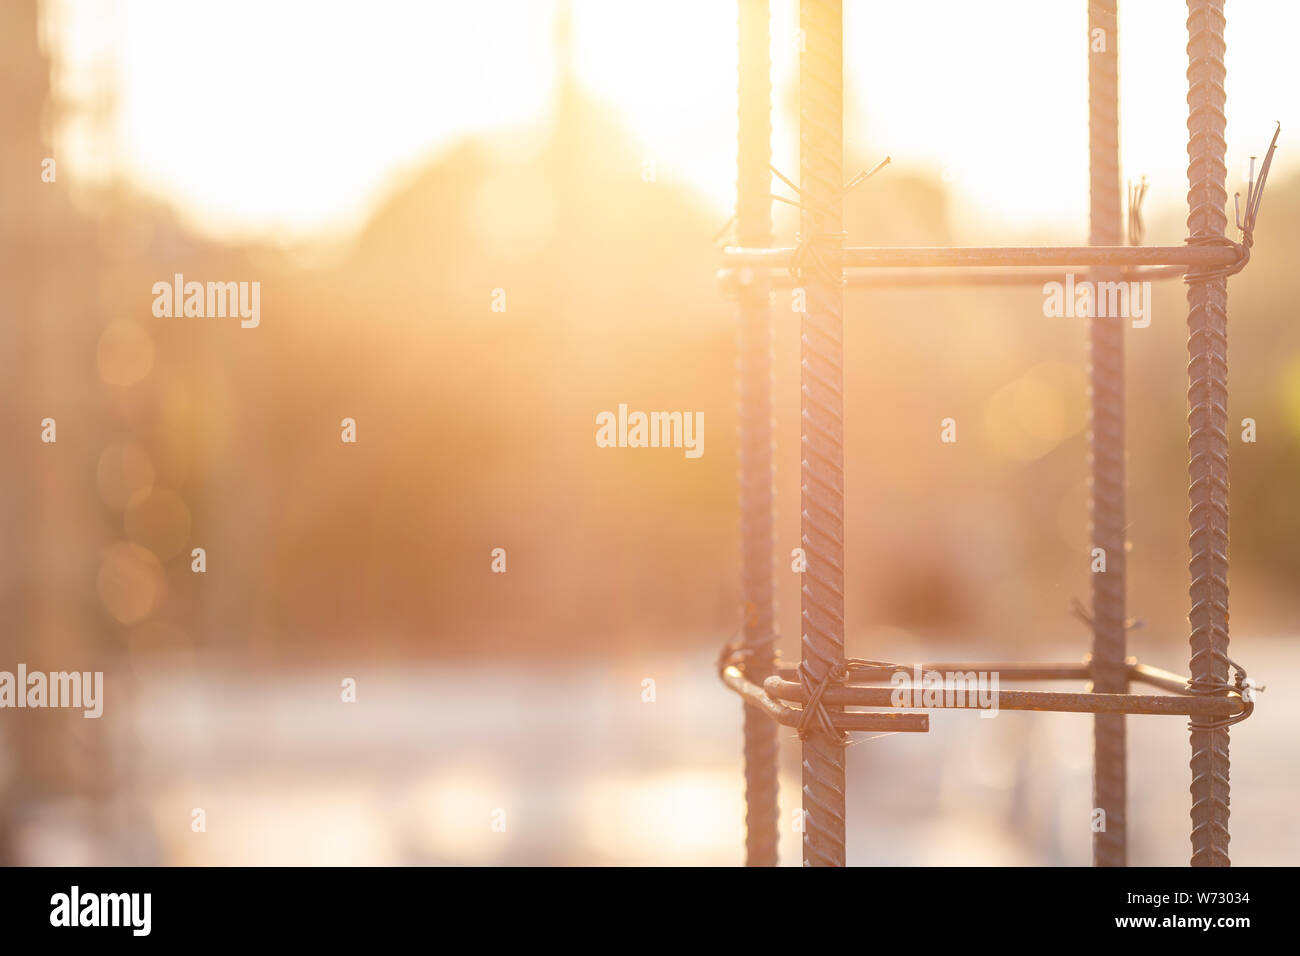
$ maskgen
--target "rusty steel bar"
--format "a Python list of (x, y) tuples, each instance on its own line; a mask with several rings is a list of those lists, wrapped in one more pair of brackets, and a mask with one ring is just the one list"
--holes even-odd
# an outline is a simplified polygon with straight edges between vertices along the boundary
[[(1230, 267), (1237, 264), (1244, 255), (1243, 247), (1225, 240), (1220, 244), (1172, 246), (992, 247), (850, 247), (842, 249), (843, 266), (853, 268), (895, 267), (899, 268), (936, 267), (982, 268), (989, 267), (1180, 266), (1204, 268)], [(796, 250), (789, 248), (762, 248), (730, 246), (721, 251), (724, 266), (788, 266)]]
[[(760, 681), (772, 672), (775, 652), (774, 545), (774, 477), (772, 416), (772, 325), (767, 282), (748, 282), (738, 293), (739, 466), (741, 595), (742, 609), (741, 638), (747, 673)], [(742, 244), (769, 244), (772, 240), (770, 185), (771, 139), (770, 16), (768, 0), (738, 0), (738, 126), (736, 236)], [(752, 706), (743, 706), (743, 725), (746, 808), (746, 862), (748, 866), (776, 866), (779, 839), (778, 800), (778, 742), (776, 725)]]
[(1129, 666), (1130, 680), (1136, 683), (1142, 683), (1176, 693), (1184, 694), (1188, 692), (1188, 679), (1182, 676), (1150, 665), (1141, 664), (1133, 658), (1129, 658)]
[[(875, 667), (857, 667), (852, 672), (846, 686), (886, 680), (899, 671), (910, 673), (916, 670), (941, 672), (998, 671), (1000, 680), (1088, 680), (1092, 675), (1087, 663), (1020, 663), (929, 662), (917, 664), (903, 664)], [(798, 679), (798, 669), (789, 667), (778, 667), (776, 673), (782, 680), (793, 681)]]
[[(1183, 715), (1207, 717), (1237, 717), (1243, 709), (1240, 697), (1223, 697), (1049, 692), (999, 689), (997, 693), (998, 709), (1103, 714)], [(886, 686), (848, 686), (830, 685), (823, 691), (822, 702), (843, 706), (891, 707), (898, 688)], [(783, 680), (775, 675), (763, 681), (763, 690), (777, 701), (802, 703), (807, 700), (808, 693), (800, 683)], [(966, 703), (942, 703), (924, 705), (924, 709), (978, 709)], [(920, 695), (924, 688), (912, 685), (911, 694)]]
[[(748, 679), (740, 669), (732, 665), (723, 669), (720, 675), (722, 682), (741, 696), (749, 707), (769, 722), (791, 727), (797, 726), (802, 716), (802, 710), (789, 707), (771, 698), (762, 687)], [(929, 732), (928, 714), (863, 712), (838, 712), (833, 717), (834, 726), (840, 731), (909, 732)]]
[[(850, 686), (887, 680), (900, 670), (911, 673), (916, 670), (946, 673), (976, 671), (997, 672), (1001, 681), (1017, 680), (1036, 681), (1071, 680), (1092, 680), (1091, 654), (1081, 663), (995, 662), (929, 662), (917, 664), (901, 664), (871, 668), (861, 667), (854, 670), (845, 685)], [(1130, 681), (1149, 685), (1180, 694), (1188, 693), (1188, 680), (1183, 676), (1154, 666), (1141, 663), (1134, 657), (1128, 657), (1126, 663)], [(783, 681), (794, 681), (798, 679), (798, 668), (779, 665), (775, 672)]]
[[(842, 6), (840, 0), (800, 0), (800, 24), (804, 43), (800, 57), (800, 156), (801, 238), (806, 309), (801, 322), (801, 542), (807, 560), (801, 587), (801, 681), (810, 691), (844, 662), (843, 300), (841, 250), (842, 246), (843, 131)], [(803, 846), (804, 866), (843, 866), (845, 862), (845, 753), (842, 740), (816, 725), (805, 737), (802, 748)], [(838, 720), (835, 705), (826, 708), (833, 722)]]
[[(1091, 574), (1093, 690), (1103, 694), (1126, 694), (1129, 688), (1126, 655), (1126, 618), (1124, 354), (1124, 320), (1116, 317), (1093, 317), (1089, 322), (1090, 434), (1090, 516), (1092, 549), (1100, 549), (1105, 566)], [(1123, 241), (1119, 139), (1117, 0), (1088, 0), (1090, 245), (1113, 248)], [(1093, 828), (1092, 849), (1094, 866), (1126, 866), (1126, 739), (1124, 714), (1099, 712), (1094, 723), (1093, 812), (1103, 810), (1104, 827)], [(1092, 279), (1097, 283), (1121, 281), (1121, 274), (1113, 265), (1092, 270)]]
[[(990, 269), (986, 271), (967, 271), (962, 269), (917, 267), (898, 269), (884, 268), (865, 270), (845, 270), (844, 281), (846, 288), (927, 288), (939, 286), (966, 287), (992, 286), (996, 287), (1039, 286), (1051, 281), (1061, 281), (1061, 270), (1026, 270)], [(1118, 278), (1127, 281), (1155, 281), (1184, 277), (1188, 267), (1172, 266), (1118, 269)], [(762, 273), (749, 266), (739, 269), (729, 268), (718, 270), (717, 279), (726, 290), (734, 291), (756, 281)], [(800, 284), (786, 270), (773, 265), (766, 278), (772, 288), (792, 288)]]
[[(1227, 278), (1209, 276), (1188, 281), (1189, 368), (1190, 586), (1190, 675), (1193, 686), (1207, 690), (1228, 683), (1228, 519), (1229, 487), (1227, 417)], [(1188, 206), (1188, 228), (1192, 241), (1219, 242), (1226, 231), (1225, 53), (1223, 0), (1188, 0)], [(1191, 730), (1192, 866), (1229, 866), (1229, 736), (1227, 728)]]

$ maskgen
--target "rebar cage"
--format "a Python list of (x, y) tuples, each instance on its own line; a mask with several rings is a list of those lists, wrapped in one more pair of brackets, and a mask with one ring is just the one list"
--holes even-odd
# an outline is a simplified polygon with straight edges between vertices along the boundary
[[(1090, 680), (1088, 692), (998, 691), (998, 708), (1095, 714), (1093, 807), (1104, 811), (1106, 826), (1093, 834), (1094, 866), (1127, 864), (1125, 714), (1187, 715), (1192, 749), (1192, 866), (1228, 866), (1229, 726), (1251, 715), (1254, 696), (1245, 671), (1228, 657), (1228, 477), (1226, 327), (1227, 278), (1248, 263), (1259, 202), (1277, 136), (1248, 195), (1240, 243), (1226, 237), (1224, 0), (1188, 0), (1188, 240), (1178, 247), (1124, 246), (1120, 181), (1117, 0), (1088, 0), (1089, 47), (1090, 246), (1043, 248), (846, 248), (842, 224), (843, 194), (872, 173), (843, 178), (843, 61), (841, 0), (800, 0), (800, 172), (798, 186), (771, 167), (770, 13), (767, 0), (739, 0), (739, 127), (735, 245), (724, 248), (719, 279), (738, 304), (742, 627), (736, 639), (724, 647), (717, 666), (723, 683), (743, 697), (748, 865), (776, 865), (778, 837), (778, 725), (795, 727), (802, 742), (803, 865), (845, 865), (845, 744), (853, 731), (929, 731), (928, 709), (973, 706), (952, 694), (912, 695), (900, 706), (895, 687), (879, 686), (902, 671), (991, 672), (1006, 680)], [(931, 663), (908, 666), (846, 658), (844, 637), (843, 290), (846, 285), (1012, 284), (1043, 281), (1043, 267), (1091, 267), (1098, 282), (1136, 275), (1185, 278), (1189, 309), (1190, 674), (1188, 678), (1141, 663), (1126, 654), (1124, 380), (1123, 324), (1093, 316), (1089, 326), (1091, 542), (1108, 557), (1104, 572), (1092, 574), (1091, 651), (1080, 663)], [(781, 667), (775, 655), (771, 318), (769, 293), (781, 283), (803, 288), (806, 307), (801, 316), (801, 543), (806, 563), (801, 580), (801, 659), (797, 668)], [(798, 247), (772, 249), (771, 175), (796, 191), (801, 223)], [(1141, 232), (1131, 200), (1129, 242)], [(1164, 694), (1130, 694), (1130, 684), (1146, 685)]]

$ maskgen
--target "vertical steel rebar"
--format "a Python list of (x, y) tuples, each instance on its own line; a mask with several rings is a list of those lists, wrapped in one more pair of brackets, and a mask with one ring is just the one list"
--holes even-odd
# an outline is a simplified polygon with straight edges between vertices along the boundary
[[(1229, 492), (1227, 418), (1227, 277), (1189, 279), (1189, 440), (1190, 514), (1190, 671), (1192, 682), (1206, 686), (1228, 681), (1228, 508)], [(1226, 231), (1225, 53), (1223, 0), (1188, 0), (1189, 207), (1188, 226), (1192, 241), (1213, 241)], [(1191, 730), (1192, 866), (1229, 866), (1229, 733), (1224, 729)]]
[[(767, 277), (755, 270), (739, 288), (739, 469), (741, 532), (742, 643), (746, 652), (746, 674), (759, 683), (773, 672), (775, 639), (772, 390), (772, 324)], [(738, 137), (736, 234), (741, 245), (763, 247), (772, 243), (770, 186), (771, 140), (770, 18), (768, 0), (738, 0)], [(778, 725), (768, 715), (743, 704), (746, 805), (746, 865), (776, 866), (778, 846)]]
[[(1092, 574), (1093, 635), (1091, 665), (1094, 691), (1102, 693), (1127, 693), (1125, 508), (1124, 317), (1092, 317), (1090, 324), (1090, 385), (1091, 547), (1103, 549), (1105, 568)], [(1119, 139), (1117, 0), (1088, 0), (1089, 61), (1090, 244), (1114, 247), (1122, 243), (1122, 227)], [(1093, 833), (1093, 862), (1097, 867), (1126, 865), (1126, 758), (1125, 717), (1120, 714), (1099, 714), (1095, 717), (1093, 807), (1104, 811), (1104, 828)], [(1122, 274), (1114, 268), (1098, 268), (1091, 274), (1095, 282), (1119, 282)]]
[[(801, 324), (801, 540), (807, 563), (801, 587), (801, 683), (810, 692), (844, 661), (844, 564), (842, 207), (842, 12), (840, 0), (800, 0), (800, 180), (802, 264), (801, 281), (807, 301)], [(840, 739), (815, 724), (802, 744), (803, 845), (805, 866), (842, 866), (845, 862), (845, 751)]]

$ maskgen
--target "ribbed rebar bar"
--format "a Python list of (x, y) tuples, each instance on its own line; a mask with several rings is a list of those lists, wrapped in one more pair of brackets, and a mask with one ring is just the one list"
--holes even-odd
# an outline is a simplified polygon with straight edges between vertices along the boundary
[[(772, 390), (772, 326), (767, 277), (749, 274), (738, 290), (739, 316), (739, 473), (741, 528), (741, 595), (743, 616), (741, 638), (745, 654), (745, 673), (758, 684), (773, 671), (775, 639)], [(771, 137), (770, 20), (768, 0), (738, 0), (738, 90), (739, 116), (736, 223), (737, 241), (745, 245), (768, 245), (772, 239), (770, 187)], [(752, 706), (743, 705), (746, 806), (746, 865), (776, 866), (778, 845), (778, 724)]]
[[(1124, 346), (1125, 317), (1092, 317), (1090, 324), (1090, 390), (1091, 540), (1093, 549), (1102, 549), (1105, 564), (1092, 574), (1092, 680), (1096, 693), (1127, 694), (1126, 625)], [(1111, 247), (1122, 242), (1121, 188), (1119, 158), (1119, 121), (1117, 0), (1090, 0), (1088, 7), (1089, 55), (1090, 244)], [(1125, 717), (1121, 714), (1097, 714), (1094, 729), (1093, 808), (1104, 810), (1104, 827), (1093, 831), (1093, 862), (1097, 867), (1126, 865), (1126, 758)], [(1092, 270), (1095, 282), (1116, 282), (1122, 277), (1114, 266)]]
[[(1189, 367), (1190, 587), (1190, 682), (1203, 688), (1227, 682), (1228, 674), (1228, 517), (1227, 354), (1226, 277), (1188, 278)], [(1189, 207), (1188, 224), (1191, 243), (1220, 241), (1226, 229), (1225, 54), (1223, 0), (1188, 0)], [(1191, 731), (1192, 866), (1229, 866), (1229, 736), (1227, 728)]]
[[(801, 683), (810, 692), (844, 661), (844, 579), (843, 382), (842, 199), (842, 12), (840, 0), (801, 0), (800, 121), (801, 278), (807, 303), (801, 326), (801, 539), (807, 562), (801, 589)], [(804, 738), (802, 751), (803, 845), (805, 866), (842, 866), (845, 862), (845, 750), (839, 738), (817, 727)], [(826, 707), (833, 713), (843, 708)]]

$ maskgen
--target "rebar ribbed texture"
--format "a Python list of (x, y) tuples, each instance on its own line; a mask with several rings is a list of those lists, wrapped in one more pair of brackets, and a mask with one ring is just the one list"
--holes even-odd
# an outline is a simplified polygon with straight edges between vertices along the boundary
[[(1092, 670), (1094, 690), (1101, 693), (1127, 693), (1126, 638), (1124, 331), (1126, 317), (1094, 317), (1090, 324), (1090, 397), (1091, 543), (1105, 554), (1105, 570), (1092, 573)], [(1115, 247), (1123, 242), (1119, 153), (1117, 0), (1090, 0), (1088, 10), (1089, 54), (1090, 244)], [(1093, 807), (1105, 811), (1105, 829), (1093, 833), (1093, 864), (1099, 866), (1123, 866), (1126, 862), (1126, 756), (1124, 716), (1107, 714), (1095, 717)], [(1099, 268), (1091, 274), (1096, 282), (1119, 282), (1123, 275), (1115, 268)]]
[[(1226, 277), (1189, 280), (1189, 451), (1191, 550), (1190, 672), (1192, 681), (1210, 685), (1228, 680), (1228, 519), (1227, 354)], [(1188, 226), (1191, 239), (1204, 241), (1223, 236), (1226, 228), (1224, 0), (1188, 0), (1189, 207)], [(1227, 729), (1191, 731), (1192, 760), (1192, 866), (1229, 866), (1229, 735)]]
[[(802, 635), (800, 677), (809, 693), (844, 659), (844, 578), (843, 381), (842, 200), (842, 13), (840, 0), (800, 0), (803, 47), (800, 59), (800, 161), (801, 237), (806, 249), (800, 274), (807, 301), (801, 325), (801, 538), (807, 561), (801, 592)], [(845, 862), (845, 751), (839, 739), (818, 726), (802, 743), (802, 800), (806, 815), (803, 842), (805, 866), (842, 866)]]
[[(775, 614), (774, 579), (772, 381), (772, 324), (766, 276), (752, 280), (739, 289), (739, 470), (741, 533), (742, 640), (746, 653), (746, 675), (758, 683), (773, 672)], [(767, 246), (772, 242), (770, 186), (771, 136), (770, 19), (768, 0), (739, 0), (739, 132), (736, 221), (737, 239), (742, 245)], [(778, 844), (778, 724), (752, 706), (743, 705), (746, 803), (746, 863), (750, 866), (776, 866)]]

